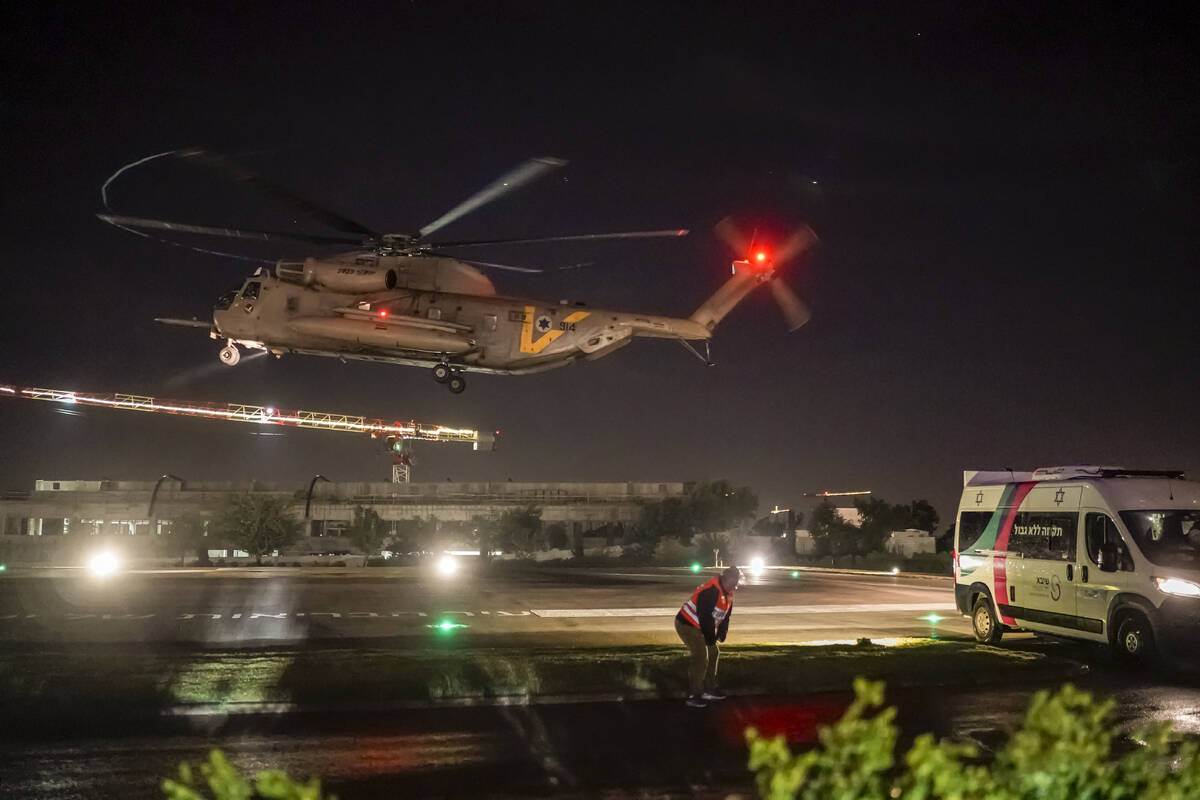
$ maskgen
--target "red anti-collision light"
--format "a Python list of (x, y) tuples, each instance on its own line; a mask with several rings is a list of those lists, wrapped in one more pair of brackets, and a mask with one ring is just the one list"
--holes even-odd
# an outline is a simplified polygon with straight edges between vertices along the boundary
[(756, 254), (756, 259), (758, 262), (762, 262), (766, 260), (766, 253), (761, 251)]
[(385, 309), (381, 309), (379, 312), (379, 316), (382, 318), (386, 318), (388, 315), (388, 311)]

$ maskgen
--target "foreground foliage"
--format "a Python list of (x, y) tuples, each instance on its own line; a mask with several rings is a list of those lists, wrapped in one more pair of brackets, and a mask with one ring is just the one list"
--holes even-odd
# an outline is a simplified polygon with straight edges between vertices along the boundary
[(1035, 695), (1021, 725), (991, 761), (983, 762), (975, 746), (936, 739), (930, 734), (920, 735), (898, 765), (895, 753), (897, 737), (894, 708), (882, 709), (884, 694), (883, 682), (855, 681), (856, 698), (838, 722), (820, 730), (818, 747), (794, 756), (782, 737), (767, 740), (752, 729), (745, 731), (750, 748), (750, 768), (754, 773), (761, 798), (817, 800), (1066, 800), (1181, 800), (1200, 796), (1200, 747), (1194, 742), (1177, 743), (1170, 724), (1165, 722), (1133, 736), (1135, 749), (1120, 758), (1113, 755), (1112, 744), (1119, 734), (1111, 722), (1112, 700), (1098, 702), (1088, 693), (1067, 685), (1054, 694), (1042, 690)]
[[(222, 751), (213, 749), (208, 760), (195, 767), (186, 762), (180, 765), (178, 779), (164, 779), (162, 786), (165, 797), (171, 800), (247, 800), (253, 798), (267, 798), (271, 800), (337, 800), (336, 796), (322, 794), (320, 781), (314, 778), (302, 784), (295, 781), (282, 771), (272, 770), (260, 772), (252, 778), (245, 777), (229, 762)], [(203, 792), (206, 787), (210, 794)]]

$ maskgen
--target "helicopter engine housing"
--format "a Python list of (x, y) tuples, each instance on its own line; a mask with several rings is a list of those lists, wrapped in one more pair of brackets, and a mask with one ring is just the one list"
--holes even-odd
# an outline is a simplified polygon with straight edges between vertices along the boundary
[[(367, 293), (394, 289), (397, 284), (397, 270), (370, 265), (320, 261), (309, 257), (303, 263), (303, 267), (298, 276), (300, 282), (308, 286), (318, 286), (331, 291), (352, 294)], [(284, 271), (280, 269), (280, 276), (285, 277)], [(296, 274), (294, 269), (286, 271)]]

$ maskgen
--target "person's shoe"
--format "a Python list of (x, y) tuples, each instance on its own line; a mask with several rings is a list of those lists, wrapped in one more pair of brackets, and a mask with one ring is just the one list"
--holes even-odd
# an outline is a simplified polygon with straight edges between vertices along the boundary
[(703, 708), (707, 707), (708, 703), (704, 695), (689, 695), (686, 700), (685, 705), (690, 708)]
[(727, 692), (720, 688), (714, 686), (714, 688), (704, 691), (701, 697), (707, 701), (716, 701), (726, 699), (728, 696)]

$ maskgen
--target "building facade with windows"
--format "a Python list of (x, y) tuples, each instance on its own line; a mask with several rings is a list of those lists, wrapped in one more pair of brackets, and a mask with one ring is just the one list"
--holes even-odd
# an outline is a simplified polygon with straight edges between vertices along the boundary
[(31, 556), (14, 560), (50, 563), (63, 560), (55, 552), (75, 550), (66, 542), (79, 542), (94, 536), (123, 537), (127, 550), (148, 557), (176, 519), (189, 514), (212, 515), (231, 495), (250, 492), (284, 496), (308, 535), (287, 552), (315, 553), (348, 547), (338, 540), (350, 525), (356, 507), (371, 507), (384, 521), (435, 520), (441, 523), (466, 523), (479, 518), (494, 519), (509, 509), (533, 505), (541, 509), (543, 523), (559, 525), (572, 540), (598, 530), (630, 525), (637, 520), (645, 503), (685, 495), (684, 482), (474, 482), (408, 483), (314, 481), (313, 486), (287, 486), (265, 483), (195, 482), (166, 478), (156, 481), (73, 481), (37, 480), (32, 491), (7, 491), (0, 499), (0, 520), (3, 526), (0, 545), (23, 543), (20, 549)]

